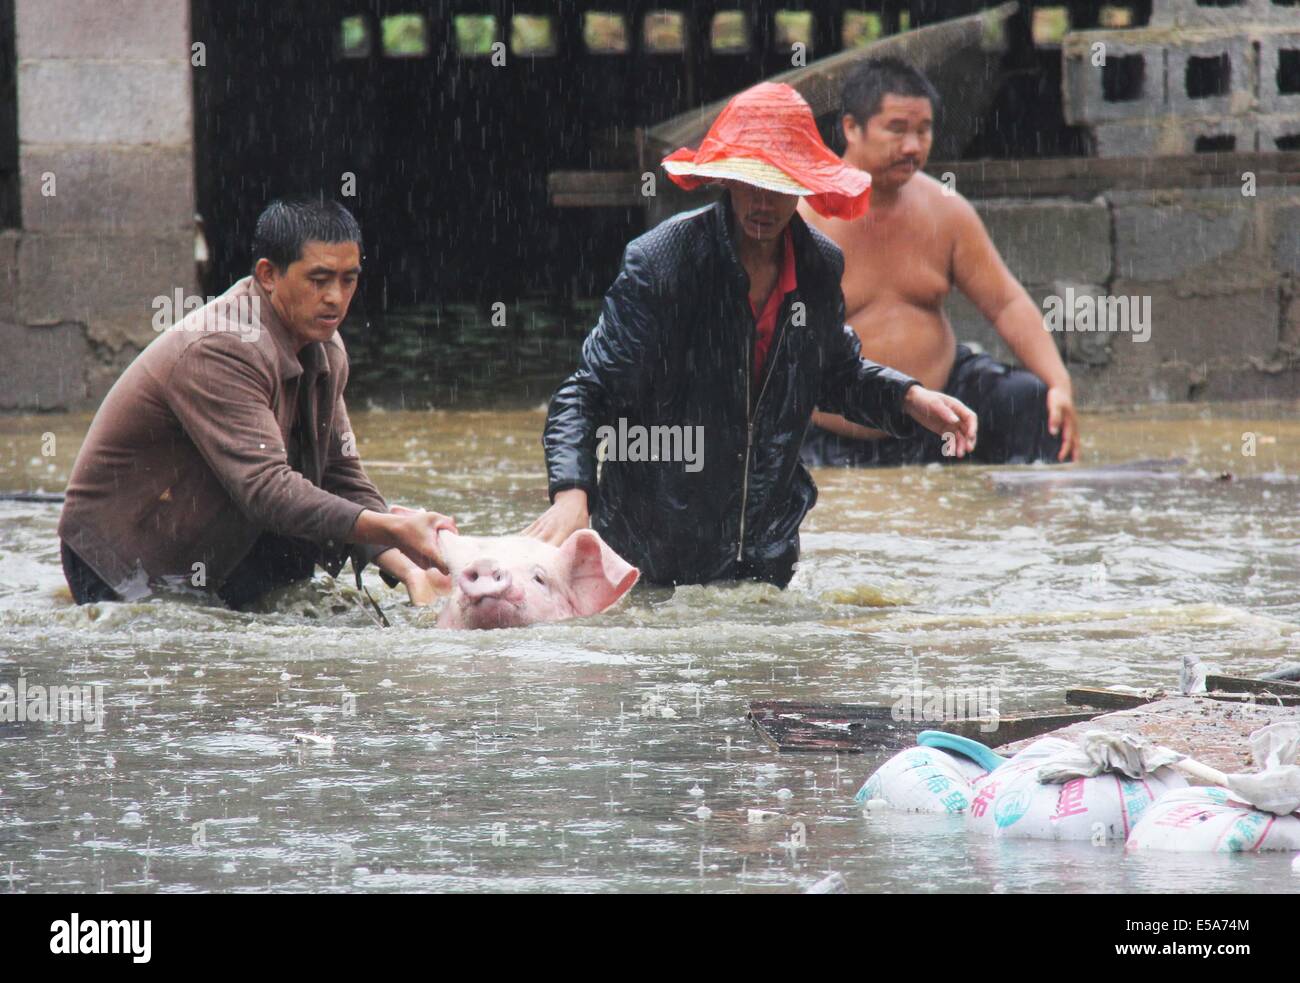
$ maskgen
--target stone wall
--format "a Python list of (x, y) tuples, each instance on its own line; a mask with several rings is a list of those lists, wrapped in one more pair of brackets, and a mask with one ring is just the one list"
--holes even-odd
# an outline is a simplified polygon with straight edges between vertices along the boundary
[(1066, 122), (1089, 127), (1097, 157), (1175, 155), (1203, 150), (1269, 151), (1294, 148), (1300, 137), (1300, 9), (1285, 0), (1241, 0), (1205, 5), (1194, 0), (1155, 0), (1149, 25), (1134, 29), (1081, 31), (1067, 34), (1063, 42), (1063, 105)]
[[(1085, 202), (1062, 199), (986, 199), (975, 203), (1004, 259), (1042, 309), (1046, 296), (1063, 297), (1068, 287), (1078, 295), (1151, 298), (1151, 334), (1145, 343), (1124, 332), (1058, 333), (1054, 335), (1071, 371), (1080, 403), (1089, 406), (1166, 401), (1300, 398), (1300, 188), (1260, 188), (1252, 198), (1232, 189), (1112, 191)], [(976, 342), (992, 354), (1014, 362), (994, 328), (955, 290), (947, 307), (959, 340)]]
[(20, 188), (23, 229), (0, 233), (0, 345), (6, 356), (0, 409), (63, 409), (95, 405), (131, 358), (152, 339), (152, 298), (196, 289), (194, 257), (194, 178), (189, 0), (15, 0)]

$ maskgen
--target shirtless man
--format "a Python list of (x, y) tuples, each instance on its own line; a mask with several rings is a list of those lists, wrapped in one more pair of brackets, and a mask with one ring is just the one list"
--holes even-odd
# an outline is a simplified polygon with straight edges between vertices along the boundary
[[(1077, 459), (1079, 437), (1070, 379), (1037, 306), (1005, 266), (972, 205), (923, 172), (930, 150), (937, 93), (921, 72), (895, 59), (881, 59), (864, 64), (847, 81), (843, 94), (844, 161), (873, 175), (870, 211), (853, 222), (823, 218), (800, 202), (799, 214), (838, 244), (846, 257), (842, 285), (849, 322), (861, 341), (863, 357), (889, 366), (919, 380), (923, 386), (952, 395), (971, 407), (980, 419), (980, 444), (969, 458), (987, 464)], [(900, 440), (832, 414), (816, 412), (802, 452), (807, 466), (890, 465), (955, 460), (941, 437), (930, 433)], [(995, 327), (1026, 369), (1011, 368), (958, 344), (942, 304), (955, 283)]]

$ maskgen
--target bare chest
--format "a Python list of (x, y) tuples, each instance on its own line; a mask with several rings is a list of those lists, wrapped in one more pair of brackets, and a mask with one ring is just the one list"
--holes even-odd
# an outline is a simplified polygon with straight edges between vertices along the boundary
[(884, 217), (872, 217), (853, 223), (845, 229), (841, 243), (846, 259), (843, 287), (849, 315), (876, 303), (894, 304), (901, 302), (927, 309), (939, 309), (951, 286), (952, 239), (933, 218), (917, 208)]

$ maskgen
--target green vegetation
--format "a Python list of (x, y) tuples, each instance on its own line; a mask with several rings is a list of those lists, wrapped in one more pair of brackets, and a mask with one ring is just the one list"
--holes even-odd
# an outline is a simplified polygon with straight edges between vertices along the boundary
[(849, 48), (863, 46), (880, 38), (884, 32), (881, 17), (878, 13), (855, 11), (846, 11), (843, 15), (841, 34), (841, 43), (843, 48)]
[(342, 19), (340, 26), (339, 46), (341, 56), (347, 58), (362, 58), (369, 55), (371, 48), (370, 28), (367, 19), (363, 16), (350, 16)]
[(428, 54), (428, 44), (426, 23), (422, 14), (400, 14), (384, 17), (381, 22), (381, 33), (383, 52), (387, 57), (418, 57)]

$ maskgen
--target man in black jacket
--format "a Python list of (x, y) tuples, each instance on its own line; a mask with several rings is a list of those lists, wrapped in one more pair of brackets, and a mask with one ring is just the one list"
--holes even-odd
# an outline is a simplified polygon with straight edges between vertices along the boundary
[[(859, 340), (845, 324), (840, 249), (794, 214), (801, 196), (822, 214), (855, 219), (866, 210), (871, 178), (837, 158), (820, 140), (810, 108), (790, 86), (764, 83), (733, 98), (696, 151), (678, 150), (663, 162), (671, 178), (688, 188), (719, 179), (728, 191), (717, 204), (673, 217), (627, 245), (620, 274), (606, 295), (600, 319), (584, 344), (579, 368), (553, 395), (543, 438), (552, 506), (525, 531), (556, 545), (587, 523), (653, 583), (678, 584), (751, 577), (785, 587), (799, 557), (799, 524), (816, 499), (816, 488), (798, 456), (815, 406), (902, 437), (913, 434), (915, 422), (944, 437), (954, 456), (963, 456), (975, 446), (976, 416), (957, 399), (922, 388), (915, 379), (861, 358)], [(605, 461), (597, 479), (597, 444), (605, 438)]]

